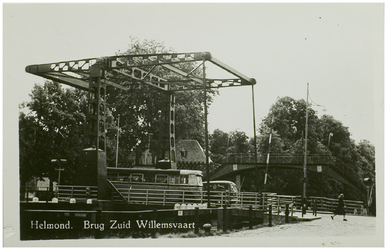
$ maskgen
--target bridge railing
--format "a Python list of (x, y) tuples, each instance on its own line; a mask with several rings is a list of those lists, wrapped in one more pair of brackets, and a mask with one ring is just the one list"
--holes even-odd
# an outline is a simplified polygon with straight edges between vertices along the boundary
[[(274, 163), (283, 164), (302, 164), (304, 161), (304, 155), (270, 155), (269, 162), (270, 164)], [(255, 154), (228, 154), (225, 158), (224, 163), (255, 163)], [(310, 155), (306, 157), (309, 164), (326, 164), (331, 162), (335, 157), (328, 155)], [(267, 155), (260, 155), (256, 158), (258, 163), (266, 163), (267, 159)]]
[(266, 204), (267, 205), (271, 205), (272, 207), (272, 211), (278, 214), (285, 211), (286, 207), (286, 205), (289, 205), (289, 211), (292, 215), (293, 213), (293, 208), (296, 200), (296, 196), (288, 195), (281, 195), (273, 194), (269, 194), (265, 196)]
[[(285, 210), (287, 203), (292, 213), (293, 209), (301, 209), (301, 197), (290, 195), (280, 195), (273, 193), (241, 192), (215, 191), (210, 191), (210, 199), (211, 207), (232, 207), (247, 208), (251, 206), (255, 209), (262, 209), (271, 205), (273, 211), (279, 214)], [(160, 205), (173, 207), (176, 204), (205, 204), (208, 202), (207, 191), (179, 190), (159, 190), (139, 189), (117, 188), (118, 193), (113, 191), (113, 200), (122, 200), (123, 197), (130, 204), (155, 205)], [(72, 198), (78, 200), (97, 199), (97, 187), (93, 186), (82, 186), (60, 185), (56, 196), (58, 200), (67, 202)], [(337, 207), (338, 203), (338, 199), (327, 198), (325, 197), (310, 196), (308, 199), (308, 209), (313, 211), (314, 205), (314, 201), (316, 201), (316, 208), (318, 212), (329, 212), (333, 213)], [(351, 214), (363, 215), (365, 208), (363, 201), (345, 200), (346, 213)]]
[(330, 165), (334, 170), (349, 179), (351, 182), (353, 184), (359, 188), (364, 190), (364, 186), (362, 184), (360, 176), (355, 173), (353, 168), (339, 159), (337, 158), (333, 158)]
[[(308, 196), (308, 202), (307, 204), (308, 210), (313, 210), (314, 204), (314, 200), (316, 200), (316, 206), (317, 212), (329, 212), (334, 213), (338, 205), (338, 199), (335, 199), (323, 197), (310, 196), (309, 198)], [(364, 214), (364, 202), (362, 201), (348, 200), (344, 200), (345, 206), (345, 211), (347, 214), (362, 215)], [(297, 209), (301, 209), (301, 197), (297, 196), (295, 200), (295, 206)]]
[(96, 186), (84, 186), (64, 185), (59, 185), (55, 195), (58, 200), (65, 201), (72, 199), (70, 198), (76, 198), (74, 199), (78, 200), (97, 199), (98, 187)]

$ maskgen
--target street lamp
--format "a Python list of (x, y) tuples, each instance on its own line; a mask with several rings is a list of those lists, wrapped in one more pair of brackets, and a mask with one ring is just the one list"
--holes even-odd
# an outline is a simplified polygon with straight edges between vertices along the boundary
[(329, 133), (328, 142), (328, 150), (330, 148), (330, 144), (331, 138), (333, 135), (333, 133)]

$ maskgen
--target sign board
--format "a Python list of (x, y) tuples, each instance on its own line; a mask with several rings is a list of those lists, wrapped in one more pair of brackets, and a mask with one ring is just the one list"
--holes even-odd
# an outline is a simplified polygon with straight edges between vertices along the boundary
[(317, 165), (317, 172), (322, 172), (322, 166), (321, 165)]
[(237, 171), (238, 169), (238, 165), (237, 164), (233, 164), (233, 171)]

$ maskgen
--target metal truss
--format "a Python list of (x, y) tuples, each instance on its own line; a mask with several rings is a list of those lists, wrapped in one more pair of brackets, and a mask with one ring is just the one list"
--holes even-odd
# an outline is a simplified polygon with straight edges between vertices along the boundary
[(102, 79), (107, 86), (129, 91), (133, 85), (140, 83), (152, 86), (162, 91), (179, 91), (203, 89), (203, 78), (199, 76), (195, 76), (195, 72), (202, 64), (196, 65), (194, 69), (189, 70), (184, 70), (185, 64), (202, 62), (206, 61), (210, 62), (217, 67), (235, 76), (229, 79), (219, 78), (206, 79), (207, 88), (217, 88), (237, 86), (254, 85), (256, 82), (254, 78), (249, 78), (213, 57), (209, 52), (196, 52), (192, 53), (173, 53), (153, 54), (131, 55), (122, 55), (98, 58), (93, 58), (67, 61), (36, 65), (30, 65), (26, 67), (26, 72), (75, 87), (85, 90), (89, 89), (90, 70), (92, 66), (97, 64), (104, 72)]

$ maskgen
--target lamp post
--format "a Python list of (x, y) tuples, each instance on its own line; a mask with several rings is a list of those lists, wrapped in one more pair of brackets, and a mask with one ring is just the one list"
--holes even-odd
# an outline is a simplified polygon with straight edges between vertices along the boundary
[(330, 144), (331, 138), (333, 135), (333, 133), (329, 133), (328, 142), (328, 150), (330, 148)]

